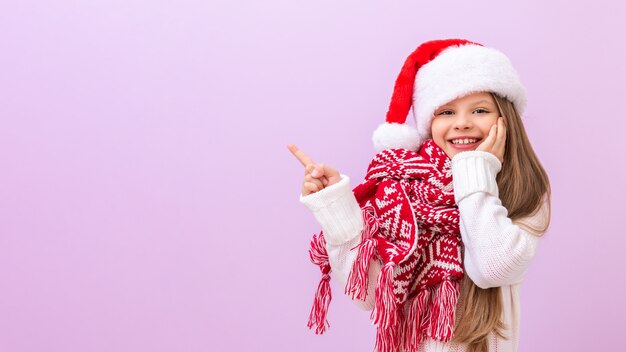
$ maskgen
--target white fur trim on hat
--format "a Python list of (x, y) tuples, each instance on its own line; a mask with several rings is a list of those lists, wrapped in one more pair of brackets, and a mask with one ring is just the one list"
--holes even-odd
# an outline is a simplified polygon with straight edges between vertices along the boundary
[(526, 91), (509, 59), (502, 53), (495, 49), (477, 45), (463, 45), (448, 48), (444, 50), (434, 59), (420, 68), (416, 76), (413, 97), (413, 111), (416, 122), (416, 126), (420, 139), (424, 140), (431, 135), (430, 127), (433, 114), (437, 108), (455, 99), (475, 92), (493, 92), (508, 99), (513, 103), (521, 115), (526, 105)]
[(376, 151), (380, 151), (391, 148), (403, 148), (413, 150), (417, 150), (425, 140), (420, 138), (417, 130), (412, 126), (407, 124), (391, 123), (382, 123), (374, 132), (372, 138)]

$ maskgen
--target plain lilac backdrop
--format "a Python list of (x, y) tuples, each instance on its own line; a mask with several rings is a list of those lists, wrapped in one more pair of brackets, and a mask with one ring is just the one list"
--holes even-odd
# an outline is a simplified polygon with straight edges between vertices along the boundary
[(614, 1), (438, 1), (229, 1), (65, 0), (57, 1), (3, 1), (0, 11), (0, 352), (219, 351), (371, 351), (375, 334), (367, 312), (360, 311), (335, 285), (328, 333), (318, 337), (307, 329), (306, 322), (320, 273), (308, 260), (309, 237), (320, 228), (298, 200), (302, 169), (285, 147), (293, 141), (318, 161), (329, 163), (359, 181), (373, 153), (370, 139), (373, 129), (383, 120), (396, 76), (406, 56), (422, 41), (460, 36), (500, 49), (510, 57), (528, 88), (529, 104), (524, 119), (531, 140), (551, 178), (553, 189), (553, 223), (522, 286), (522, 351), (599, 351), (623, 344), (626, 286), (624, 271), (625, 122), (624, 6)]

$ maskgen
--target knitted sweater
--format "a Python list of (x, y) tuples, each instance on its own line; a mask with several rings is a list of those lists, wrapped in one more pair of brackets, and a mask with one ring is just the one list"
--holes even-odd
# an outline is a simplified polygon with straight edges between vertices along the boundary
[[(460, 228), (464, 250), (464, 264), (465, 272), (479, 288), (501, 287), (503, 310), (502, 321), (508, 326), (505, 335), (510, 336), (509, 341), (491, 334), (489, 341), (489, 351), (513, 352), (518, 350), (520, 319), (520, 308), (519, 295), (520, 285), (539, 245), (541, 233), (533, 232), (532, 228), (543, 228), (549, 212), (549, 204), (546, 196), (542, 205), (535, 214), (513, 222), (507, 216), (508, 212), (499, 199), (496, 177), (501, 168), (501, 163), (493, 154), (482, 151), (469, 151), (456, 154), (452, 159), (453, 186), (460, 217)], [(360, 235), (363, 225), (360, 209), (352, 192), (349, 177), (342, 174), (340, 182), (308, 196), (300, 196), (300, 201), (311, 210), (324, 231), (331, 268), (331, 277), (344, 288), (357, 251), (351, 251), (361, 240)], [(366, 310), (372, 310), (374, 306), (375, 287), (381, 267), (375, 260), (370, 264), (368, 293), (366, 301), (354, 300), (357, 305)], [(426, 339), (420, 345), (419, 352), (465, 352), (465, 346)]]

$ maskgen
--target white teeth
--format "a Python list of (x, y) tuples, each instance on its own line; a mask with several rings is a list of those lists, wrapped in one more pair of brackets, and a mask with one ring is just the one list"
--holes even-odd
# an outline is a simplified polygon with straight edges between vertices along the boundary
[(451, 142), (454, 144), (471, 144), (477, 142), (477, 139), (472, 139), (467, 138), (463, 139), (456, 139)]

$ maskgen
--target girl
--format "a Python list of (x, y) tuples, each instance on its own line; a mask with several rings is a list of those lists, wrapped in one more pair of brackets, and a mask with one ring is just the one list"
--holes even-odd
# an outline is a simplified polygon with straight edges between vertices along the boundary
[[(327, 325), (325, 316), (330, 300), (329, 273), (345, 287), (345, 291), (360, 307), (372, 311), (372, 319), (377, 328), (376, 351), (518, 351), (520, 316), (519, 288), (550, 221), (550, 187), (547, 175), (530, 145), (520, 117), (526, 102), (525, 90), (508, 58), (499, 51), (462, 39), (428, 41), (418, 47), (407, 59), (397, 79), (386, 121), (374, 133), (373, 140), (378, 153), (371, 162), (364, 182), (352, 190), (349, 178), (328, 165), (315, 163), (294, 145), (287, 146), (306, 168), (300, 201), (308, 207), (322, 226), (323, 232), (312, 238), (311, 260), (320, 267), (323, 273), (308, 327), (316, 326), (316, 333), (323, 333)], [(415, 119), (415, 128), (404, 123), (411, 106)]]

